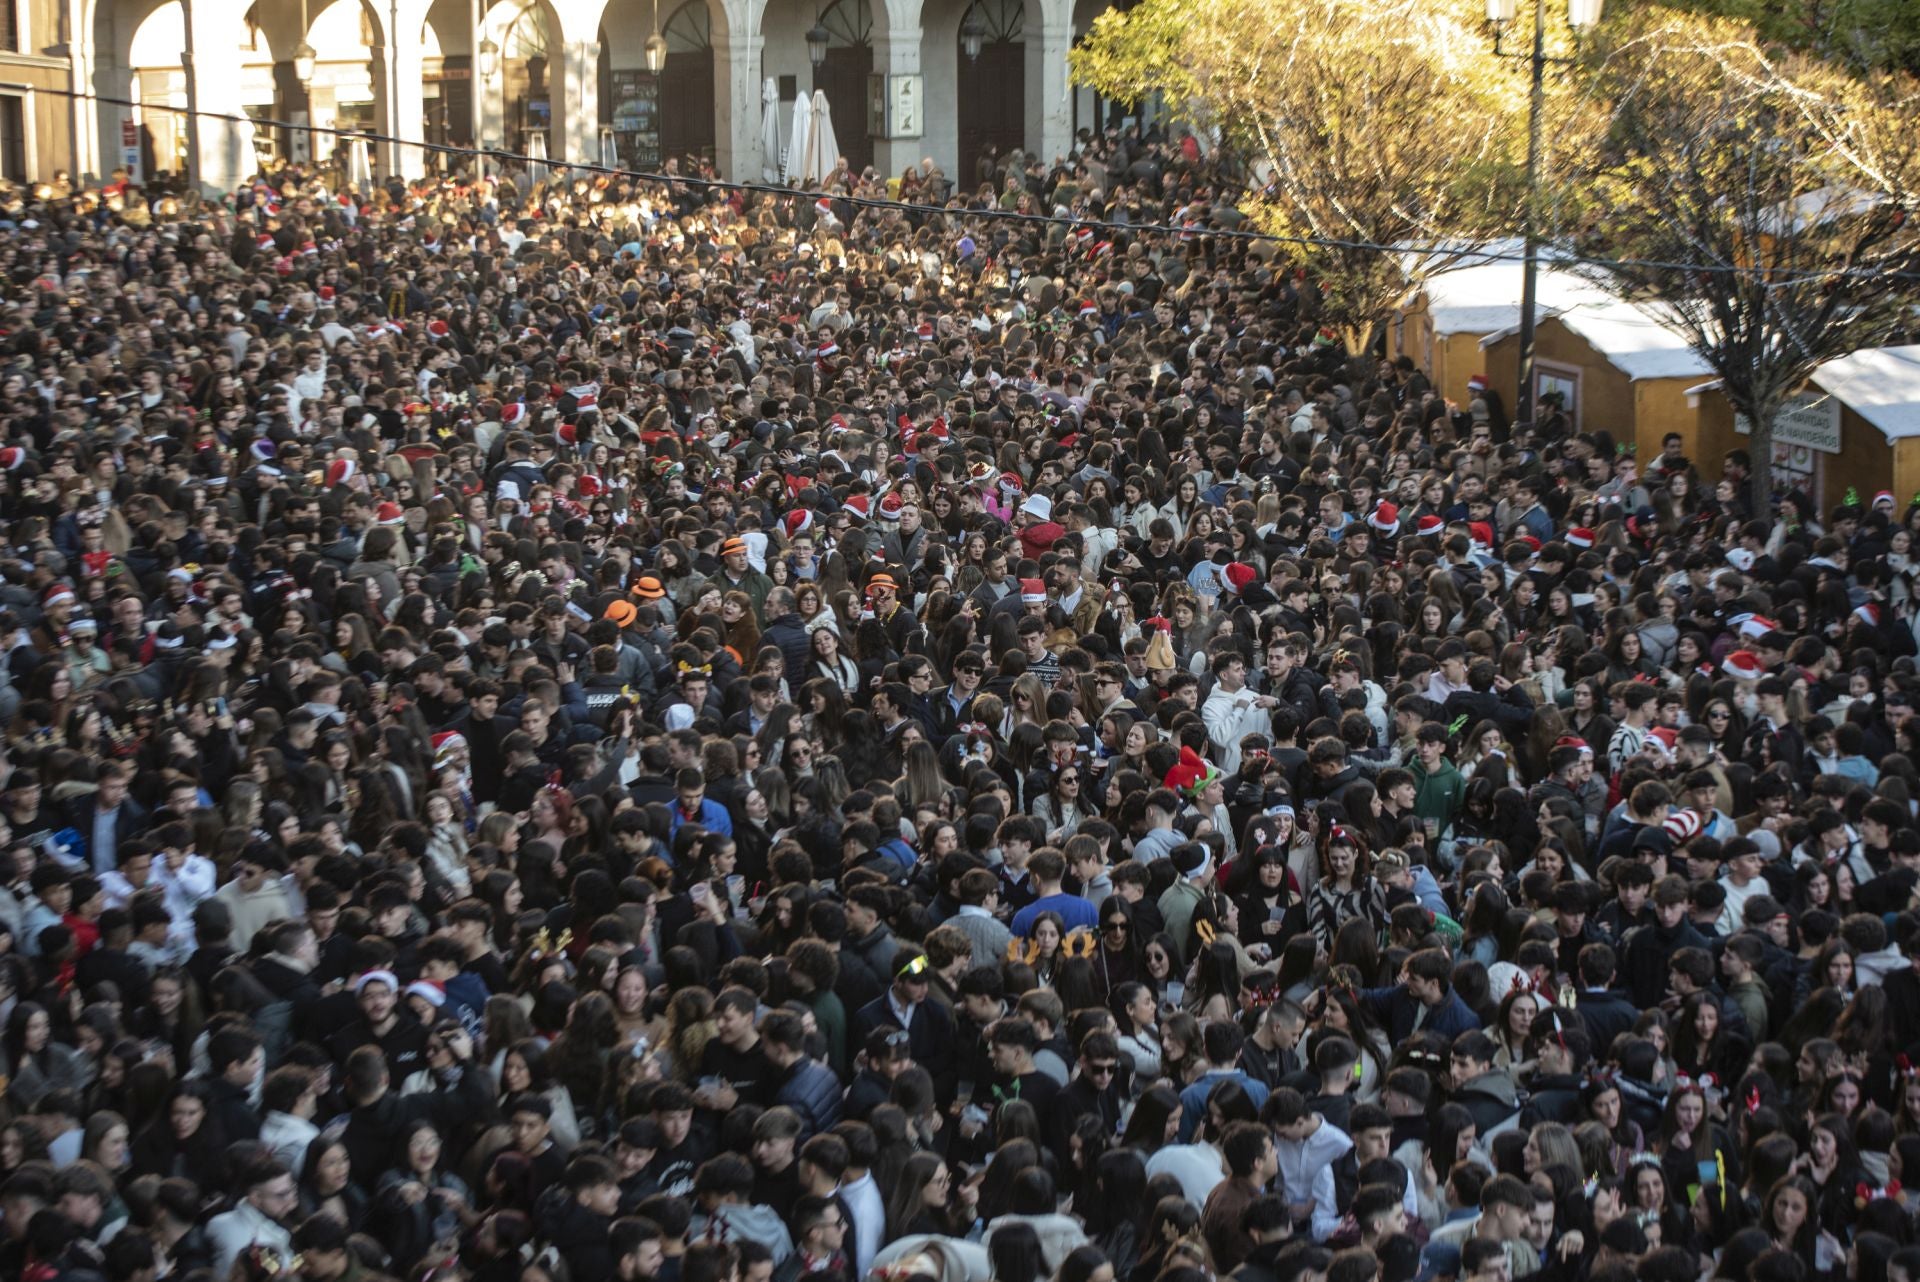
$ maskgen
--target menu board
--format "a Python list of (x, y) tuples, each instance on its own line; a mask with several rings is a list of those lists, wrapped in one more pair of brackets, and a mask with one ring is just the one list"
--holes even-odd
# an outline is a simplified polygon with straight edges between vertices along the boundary
[(646, 172), (658, 172), (662, 167), (662, 148), (659, 107), (659, 78), (645, 69), (615, 69), (612, 73), (613, 125), (618, 153), (622, 165)]

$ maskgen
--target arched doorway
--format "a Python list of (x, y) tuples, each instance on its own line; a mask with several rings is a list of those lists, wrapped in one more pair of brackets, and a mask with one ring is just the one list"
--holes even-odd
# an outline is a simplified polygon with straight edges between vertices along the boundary
[[(505, 113), (504, 138), (508, 150), (525, 154), (555, 155), (553, 117), (554, 78), (560, 73), (553, 56), (558, 49), (557, 27), (544, 4), (533, 3), (519, 10), (507, 25), (504, 39), (498, 41), (500, 51), (502, 98)], [(539, 146), (531, 141), (538, 134)]]
[(661, 29), (669, 48), (660, 80), (662, 158), (685, 158), (691, 156), (711, 162), (715, 153), (715, 80), (712, 17), (706, 0), (686, 0)]
[(617, 1), (607, 9), (601, 30), (600, 117), (602, 125), (612, 129), (620, 165), (658, 173), (668, 158), (679, 158), (685, 173), (689, 157), (711, 162), (716, 150), (715, 88), (716, 74), (713, 16), (707, 0), (686, 0), (671, 10), (660, 30), (667, 45), (667, 59), (658, 77), (646, 69), (643, 44), (650, 35), (654, 18), (639, 0)]
[(969, 22), (978, 22), (985, 34), (977, 57), (969, 59), (963, 44), (958, 53), (957, 100), (958, 168), (954, 178), (961, 191), (974, 191), (983, 179), (979, 163), (983, 156), (1004, 157), (1009, 151), (1025, 147), (1025, 106), (1026, 64), (1024, 44), (1025, 0), (974, 0), (960, 20), (963, 33)]
[(380, 127), (377, 99), (382, 85), (373, 63), (379, 39), (371, 15), (359, 0), (338, 0), (317, 10), (304, 37), (316, 53), (313, 78), (309, 94), (313, 157), (324, 162), (347, 142), (341, 135), (321, 131), (342, 130), (373, 133)]
[(825, 92), (831, 111), (834, 134), (851, 170), (857, 173), (872, 162), (873, 150), (867, 119), (869, 79), (873, 69), (872, 33), (873, 23), (869, 0), (837, 0), (819, 19), (830, 38), (824, 62), (814, 70), (813, 86)]
[[(125, 40), (125, 86), (110, 78), (116, 40), (108, 46), (108, 57), (95, 59), (110, 97), (123, 95), (141, 105), (131, 108), (114, 107), (104, 115), (127, 111), (138, 127), (141, 176), (150, 178), (161, 171), (177, 173), (186, 169), (188, 161), (188, 92), (181, 56), (186, 43), (185, 13), (178, 0), (167, 0), (148, 9), (130, 5), (110, 13), (103, 3), (99, 15), (118, 26), (139, 14)], [(233, 91), (240, 108), (255, 118), (274, 118), (278, 107), (274, 56), (262, 26), (249, 20), (238, 25), (235, 35), (239, 63), (237, 87)], [(250, 134), (258, 160), (270, 159), (284, 140), (264, 128)], [(120, 157), (117, 146), (105, 154)], [(202, 109), (221, 110), (217, 105)]]

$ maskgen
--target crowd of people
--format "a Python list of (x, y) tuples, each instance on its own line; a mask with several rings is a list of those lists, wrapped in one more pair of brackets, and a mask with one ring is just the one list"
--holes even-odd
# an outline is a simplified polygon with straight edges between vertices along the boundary
[(281, 169), (217, 204), (114, 184), (12, 192), (0, 205), (0, 650), (0, 1276), (36, 1282), (796, 1282), (1920, 1282), (1920, 971), (1914, 505), (1752, 494), (1745, 459), (1692, 460), (1676, 435), (1652, 458), (1552, 401), (1515, 423), (1482, 378), (1460, 406), (1407, 360), (1346, 351), (1282, 247), (1237, 234), (1239, 186), (1184, 140), (1132, 129), (1083, 138), (1068, 159), (1013, 156), (976, 189), (852, 174), (816, 198), (543, 171), (346, 189)]

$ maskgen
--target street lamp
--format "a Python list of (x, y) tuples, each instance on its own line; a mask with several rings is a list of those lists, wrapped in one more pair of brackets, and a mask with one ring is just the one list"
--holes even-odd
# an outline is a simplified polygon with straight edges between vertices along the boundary
[(806, 32), (804, 37), (812, 66), (817, 70), (824, 64), (832, 36), (816, 16), (816, 23)]
[(653, 11), (653, 29), (644, 46), (644, 56), (645, 64), (649, 72), (657, 76), (664, 67), (668, 51), (668, 46), (660, 30), (658, 18), (658, 0), (654, 0)]
[(478, 48), (479, 60), (479, 71), (483, 80), (492, 80), (498, 67), (499, 47), (489, 36), (483, 38)]
[[(302, 0), (301, 9), (301, 38), (293, 52), (293, 65), (297, 80), (306, 98), (308, 156), (307, 160), (310, 165), (315, 162), (316, 138), (313, 126), (311, 93), (316, 67), (317, 54), (307, 38), (309, 28), (306, 2)], [(291, 150), (292, 137), (287, 142)]]
[[(1510, 52), (1502, 47), (1502, 37), (1518, 16), (1518, 0), (1486, 0), (1487, 23), (1493, 28), (1495, 56), (1527, 60), (1530, 70), (1530, 86), (1526, 172), (1526, 198), (1523, 209), (1523, 276), (1518, 348), (1519, 381), (1513, 422), (1532, 423), (1534, 408), (1534, 350), (1539, 240), (1535, 208), (1538, 184), (1541, 115), (1544, 104), (1544, 73), (1549, 65), (1567, 65), (1574, 60), (1545, 53), (1546, 12), (1544, 0), (1534, 0), (1532, 47), (1528, 52)], [(1604, 0), (1568, 0), (1568, 24), (1577, 39), (1600, 21)]]
[[(978, 15), (977, 5), (970, 8), (959, 30), (963, 51), (970, 61), (976, 61), (982, 50), (988, 33), (985, 25)], [(1500, 2), (1500, 0), (1489, 0), (1489, 5)]]

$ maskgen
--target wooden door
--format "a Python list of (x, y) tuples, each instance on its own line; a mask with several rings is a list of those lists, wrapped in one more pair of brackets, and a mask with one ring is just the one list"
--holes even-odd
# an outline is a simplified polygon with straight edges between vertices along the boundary
[(959, 54), (958, 101), (958, 170), (955, 176), (956, 188), (969, 194), (978, 189), (977, 160), (990, 147), (997, 147), (999, 156), (1025, 145), (1025, 113), (1024, 96), (1026, 73), (1023, 41), (1001, 41), (985, 44), (976, 60), (968, 60), (963, 49)]
[(873, 64), (871, 44), (829, 47), (824, 61), (814, 74), (814, 85), (825, 92), (830, 107), (832, 124), (840, 154), (847, 158), (850, 168), (856, 174), (873, 161), (873, 147), (867, 128), (867, 95)]
[(707, 49), (669, 52), (661, 76), (659, 108), (662, 158), (680, 158), (684, 172), (688, 155), (711, 160), (715, 153), (716, 132), (714, 86), (714, 50)]

